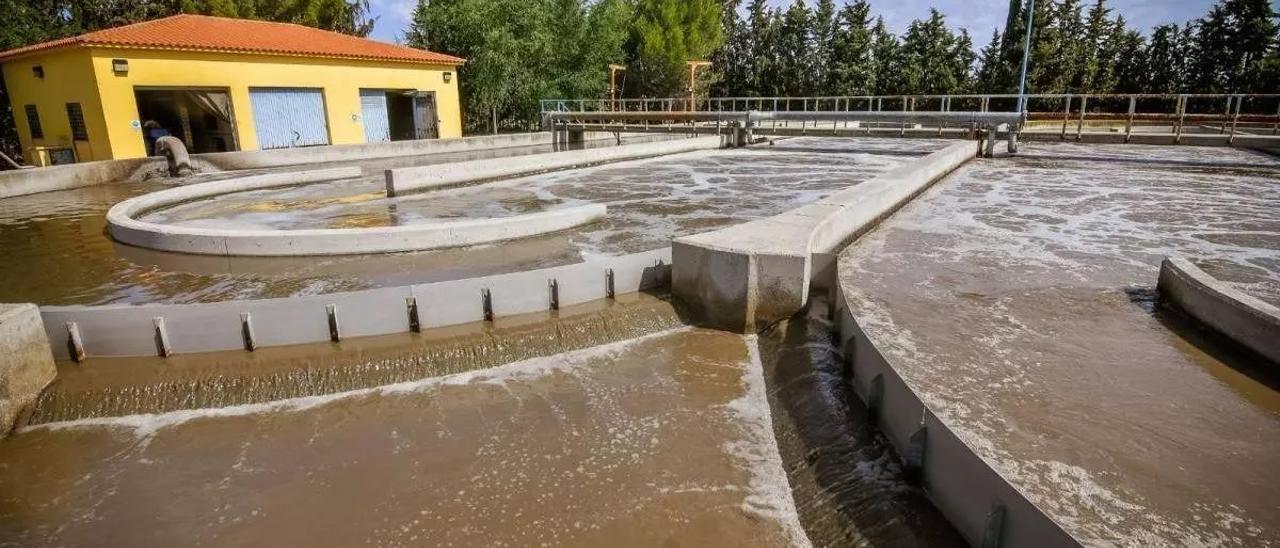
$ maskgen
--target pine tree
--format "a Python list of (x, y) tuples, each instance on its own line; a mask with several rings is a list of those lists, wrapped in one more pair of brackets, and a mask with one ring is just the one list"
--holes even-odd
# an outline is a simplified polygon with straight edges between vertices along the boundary
[(812, 78), (811, 67), (808, 62), (811, 57), (811, 35), (813, 16), (803, 0), (795, 0), (782, 16), (779, 29), (777, 59), (781, 80), (782, 95), (791, 96), (810, 96)]
[(905, 93), (907, 88), (906, 76), (898, 39), (893, 33), (889, 32), (882, 18), (877, 18), (871, 33), (872, 39), (872, 61), (874, 68), (874, 94), (881, 95)]
[(632, 22), (629, 50), (629, 67), (628, 86), (634, 96), (664, 97), (685, 95), (688, 86), (687, 61), (708, 59), (724, 42), (720, 4), (715, 0), (636, 0), (634, 4), (635, 16)]
[(829, 87), (833, 43), (836, 30), (836, 16), (834, 0), (818, 0), (817, 5), (813, 13), (813, 31), (811, 35), (812, 43), (809, 53), (808, 65), (811, 70), (807, 89), (812, 93), (818, 95), (830, 95), (834, 93)]
[(833, 95), (862, 95), (871, 94), (876, 89), (874, 60), (872, 54), (872, 34), (869, 4), (864, 0), (859, 0), (842, 7), (837, 18), (836, 29), (832, 40), (831, 57), (826, 89)]

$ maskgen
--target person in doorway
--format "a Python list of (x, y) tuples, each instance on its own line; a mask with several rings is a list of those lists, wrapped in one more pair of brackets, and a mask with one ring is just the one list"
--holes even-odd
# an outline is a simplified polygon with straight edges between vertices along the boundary
[(142, 124), (146, 151), (147, 156), (156, 156), (155, 146), (155, 141), (161, 137), (168, 136), (171, 134), (157, 122), (153, 120), (148, 120)]

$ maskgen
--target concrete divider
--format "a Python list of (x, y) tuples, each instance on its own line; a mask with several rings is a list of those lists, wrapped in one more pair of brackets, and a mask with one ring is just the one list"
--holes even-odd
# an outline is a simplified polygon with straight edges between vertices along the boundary
[(32, 194), (91, 186), (108, 182), (127, 179), (150, 163), (160, 166), (166, 164), (162, 158), (148, 158), (146, 159), (116, 160), (91, 162), (7, 171), (0, 171), (0, 199)]
[(480, 181), (521, 176), (555, 170), (658, 156), (697, 150), (719, 148), (721, 144), (721, 137), (705, 137), (699, 138), (643, 143), (591, 149), (556, 152), (506, 158), (498, 162), (490, 159), (437, 165), (391, 169), (385, 172), (387, 196), (396, 196), (412, 192), (465, 184)]
[(598, 203), (511, 217), (414, 224), (400, 226), (340, 229), (278, 230), (242, 230), (199, 228), (159, 224), (136, 220), (137, 216), (152, 210), (192, 200), (230, 193), (360, 176), (360, 168), (350, 167), (252, 176), (172, 188), (129, 199), (115, 205), (107, 213), (108, 232), (121, 243), (159, 250), (204, 255), (243, 256), (291, 256), (377, 253), (434, 249), (482, 244), (554, 232), (599, 220), (606, 214), (606, 207)]
[(673, 293), (688, 305), (700, 322), (716, 327), (737, 331), (753, 331), (756, 326), (789, 317), (806, 304), (814, 273), (830, 267), (830, 261), (815, 263), (814, 257), (828, 255), (848, 240), (869, 229), (933, 183), (978, 154), (974, 142), (961, 142), (907, 163), (862, 183), (838, 192), (811, 204), (771, 217), (701, 234), (677, 238), (673, 242)]
[(914, 467), (929, 498), (971, 546), (1051, 548), (1080, 546), (1077, 541), (1043, 509), (1030, 500), (924, 403), (921, 397), (897, 372), (895, 367), (877, 347), (877, 334), (865, 332), (851, 312), (839, 283), (832, 281), (836, 294), (839, 340), (852, 375), (851, 383), (855, 393), (871, 408), (875, 422), (901, 455), (912, 455), (908, 467)]
[(56, 371), (39, 312), (34, 304), (0, 304), (0, 439), (7, 435), (24, 409), (33, 404), (45, 387), (55, 379)]
[(496, 317), (537, 312), (668, 285), (670, 249), (663, 249), (557, 267), (477, 278), (340, 293), (283, 298), (187, 304), (76, 306), (41, 306), (44, 331), (56, 357), (67, 360), (77, 353), (87, 357), (140, 356), (232, 350), (340, 340), (345, 338), (388, 334), (481, 321)]
[(1211, 276), (1186, 259), (1176, 258), (1166, 258), (1162, 262), (1158, 280), (1158, 292), (1162, 301), (1174, 305), (1205, 325), (1258, 354), (1270, 360), (1273, 366), (1280, 366), (1280, 308), (1237, 290)]

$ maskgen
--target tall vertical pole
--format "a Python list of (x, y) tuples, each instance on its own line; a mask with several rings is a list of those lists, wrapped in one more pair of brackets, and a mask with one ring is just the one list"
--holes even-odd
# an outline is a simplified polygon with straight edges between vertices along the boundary
[(1019, 86), (1018, 112), (1023, 112), (1026, 107), (1026, 99), (1025, 95), (1026, 83), (1026, 78), (1028, 67), (1035, 6), (1035, 0), (1029, 0), (1027, 22), (1024, 45), (1024, 53), (1021, 65), (1021, 70)]

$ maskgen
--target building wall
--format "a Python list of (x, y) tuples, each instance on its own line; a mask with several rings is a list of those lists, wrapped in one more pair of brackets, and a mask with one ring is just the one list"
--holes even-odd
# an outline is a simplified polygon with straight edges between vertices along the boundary
[[(361, 88), (409, 89), (435, 92), (441, 138), (461, 137), (461, 117), (456, 66), (257, 55), (92, 48), (93, 69), (101, 96), (114, 158), (142, 157), (145, 153), (141, 131), (132, 123), (140, 119), (133, 89), (138, 86), (227, 88), (231, 99), (240, 150), (259, 149), (249, 95), (250, 87), (302, 87), (323, 89), (331, 145), (365, 143), (359, 92)], [(128, 74), (116, 74), (112, 68), (112, 59), (128, 59)], [(450, 83), (443, 82), (443, 72), (453, 73)]]
[[(86, 49), (71, 49), (4, 62), (3, 68), (5, 83), (9, 92), (21, 145), (28, 163), (40, 165), (41, 161), (32, 151), (33, 146), (63, 147), (73, 145), (71, 129), (66, 108), (66, 103), (81, 103), (89, 141), (74, 143), (80, 162), (112, 158), (106, 123), (101, 107), (90, 54)], [(25, 107), (28, 103), (36, 105), (44, 135), (42, 139), (33, 139), (30, 133)], [(43, 68), (44, 78), (37, 78), (31, 69), (38, 64)]]

